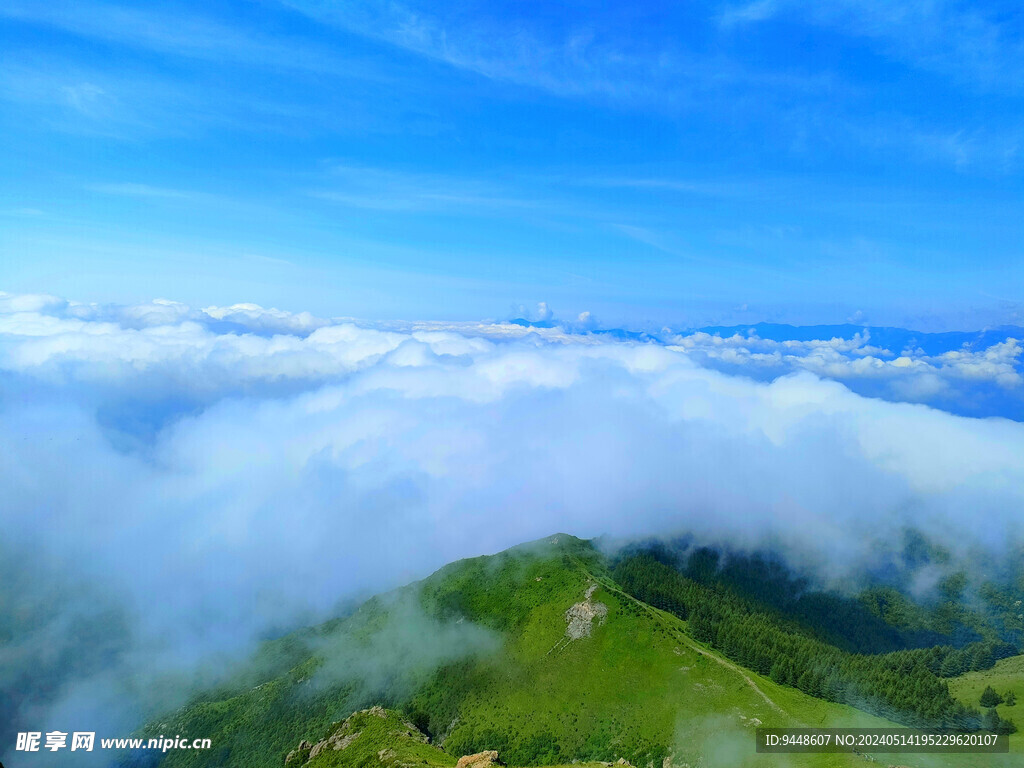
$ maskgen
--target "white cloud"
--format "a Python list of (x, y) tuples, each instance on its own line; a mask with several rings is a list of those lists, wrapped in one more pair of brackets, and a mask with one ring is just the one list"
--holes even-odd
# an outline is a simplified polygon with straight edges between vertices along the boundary
[[(1024, 434), (1024, 425), (1007, 426), (863, 398), (820, 378), (879, 380), (921, 395), (948, 389), (953, 383), (985, 381), (1010, 390), (1020, 386), (1020, 343), (1012, 339), (981, 351), (959, 350), (932, 357), (904, 349), (900, 354), (871, 345), (867, 334), (848, 339), (774, 342), (753, 336), (718, 337), (700, 333), (671, 338), (672, 344), (620, 342), (595, 334), (503, 324), (414, 323), (399, 330), (383, 330), (243, 304), (194, 310), (168, 299), (131, 307), (74, 304), (52, 297), (4, 295), (0, 297), (0, 367), (7, 375), (58, 387), (61, 408), (77, 408), (76, 429), (90, 430), (98, 404), (117, 413), (119, 400), (199, 398), (200, 408), (164, 412), (151, 449), (165, 467), (186, 468), (212, 487), (224, 482), (223, 459), (244, 475), (265, 460), (294, 480), (317, 461), (365, 464), (384, 460), (389, 473), (401, 465), (417, 475), (426, 461), (437, 475), (458, 476), (460, 466), (480, 466), (518, 442), (524, 453), (508, 469), (560, 446), (566, 455), (547, 457), (567, 472), (579, 469), (565, 457), (587, 453), (578, 437), (609, 429), (591, 448), (619, 452), (621, 437), (627, 443), (651, 430), (669, 444), (710, 428), (712, 437), (760, 441), (776, 450), (798, 448), (808, 431), (846, 429), (846, 446), (872, 467), (881, 455), (907, 488), (926, 490), (962, 475), (968, 465), (980, 472), (1002, 462), (995, 433)], [(951, 431), (958, 445), (986, 433), (989, 447), (935, 474), (935, 457), (929, 446), (902, 445), (898, 456), (885, 447), (893, 424), (907, 422), (902, 434), (916, 434), (915, 422)], [(603, 525), (619, 526), (614, 508), (604, 518), (565, 499), (591, 535)], [(455, 431), (475, 447), (472, 455), (431, 439), (433, 430)], [(709, 364), (728, 365), (730, 371), (770, 370), (775, 383), (762, 383), (708, 369)], [(495, 433), (477, 423), (482, 408), (510, 418)], [(515, 424), (528, 422), (547, 412), (534, 433), (520, 434)], [(503, 483), (505, 467), (487, 465), (490, 482)], [(617, 412), (643, 414), (635, 425), (620, 423)], [(576, 412), (585, 401), (601, 419)], [(827, 504), (818, 511), (826, 521), (834, 512)], [(460, 459), (450, 466), (437, 457), (446, 454)], [(632, 459), (622, 455), (623, 466), (638, 472)], [(740, 456), (751, 449), (745, 444), (732, 446)], [(675, 463), (666, 453), (654, 466)], [(295, 385), (285, 390), (274, 388), (283, 380)], [(430, 450), (413, 450), (421, 438)], [(346, 451), (361, 445), (358, 459)], [(490, 454), (475, 455), (486, 444)]]
[(296, 334), (308, 333), (329, 324), (329, 321), (314, 317), (309, 311), (296, 314), (272, 308), (266, 309), (253, 303), (243, 303), (224, 307), (211, 306), (202, 310), (207, 316), (234, 324), (242, 329), (254, 331), (264, 331)]
[(51, 312), (65, 306), (68, 302), (57, 297), (45, 294), (26, 294), (16, 295), (0, 291), (0, 314), (7, 315), (18, 312)]
[[(328, 319), (245, 303), (194, 310), (181, 303), (163, 299), (132, 306), (82, 304), (47, 295), (0, 295), (0, 368), (52, 381), (106, 382), (119, 388), (186, 376), (192, 380), (191, 393), (208, 401), (244, 389), (290, 382), (293, 392), (335, 381), (391, 355), (389, 365), (401, 360), (415, 367), (436, 356), (462, 356), (488, 370), (489, 363), (478, 358), (496, 344), (518, 340), (540, 350), (553, 344), (619, 349), (606, 335), (590, 333), (595, 324), (588, 312), (568, 327), (555, 321), (553, 311), (543, 301), (534, 309), (520, 307), (515, 311), (551, 328), (503, 322), (419, 322), (386, 324), (378, 328), (347, 319)], [(752, 334), (725, 337), (702, 332), (681, 335), (663, 334), (666, 348), (699, 365), (764, 380), (800, 371), (839, 381), (862, 393), (891, 399), (930, 403), (950, 410), (980, 386), (1020, 400), (1023, 387), (1021, 342), (1013, 337), (984, 348), (963, 348), (930, 355), (918, 349), (892, 350), (873, 344), (867, 330), (847, 338), (775, 341)]]
[(941, 396), (962, 397), (966, 395), (965, 387), (986, 383), (1002, 390), (1018, 393), (1023, 382), (1020, 340), (1010, 338), (984, 349), (963, 349), (929, 356), (918, 350), (891, 350), (871, 345), (869, 332), (865, 331), (849, 339), (837, 338), (803, 341), (778, 341), (737, 334), (727, 337), (700, 332), (671, 338), (672, 347), (688, 352), (704, 364), (737, 372), (775, 376), (801, 370), (856, 386), (867, 383), (880, 387), (874, 394), (896, 400), (932, 402)]

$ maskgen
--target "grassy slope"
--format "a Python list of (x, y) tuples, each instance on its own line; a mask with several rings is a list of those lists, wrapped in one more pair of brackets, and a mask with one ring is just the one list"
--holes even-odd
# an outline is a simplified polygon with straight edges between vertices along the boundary
[(1004, 695), (1009, 691), (1013, 691), (1018, 699), (1014, 706), (1001, 705), (996, 708), (1000, 717), (1014, 721), (1020, 731), (1010, 736), (1011, 752), (1024, 753), (1024, 654), (999, 661), (992, 669), (976, 672), (970, 672), (950, 680), (950, 691), (957, 699), (977, 708), (981, 694), (985, 687), (991, 685), (999, 694)]
[[(494, 567), (489, 560), (467, 561), (446, 577), (445, 584), (473, 597), (467, 603), (476, 621), (485, 622), (489, 611), (500, 610), (523, 622), (462, 701), (458, 712), (462, 722), (452, 730), (444, 748), (456, 754), (512, 745), (527, 734), (556, 734), (564, 754), (582, 759), (612, 759), (620, 755), (639, 763), (662, 761), (656, 747), (667, 745), (675, 763), (695, 763), (712, 741), (753, 746), (752, 718), (771, 725), (846, 723), (876, 724), (882, 722), (849, 708), (825, 703), (739, 669), (686, 635), (681, 620), (636, 601), (619, 591), (602, 571), (600, 564), (584, 550), (566, 561), (556, 558), (540, 558), (501, 569), (505, 582), (495, 589), (486, 569)], [(592, 578), (602, 583), (591, 599), (609, 606), (607, 620), (590, 637), (564, 644), (566, 608), (582, 599)], [(503, 601), (508, 593), (514, 596), (507, 606), (492, 605), (489, 598)], [(825, 764), (821, 759), (806, 758), (794, 764)], [(621, 751), (606, 752), (608, 744), (621, 746)]]
[[(863, 758), (836, 755), (758, 756), (753, 753), (753, 719), (774, 726), (820, 725), (869, 726), (884, 722), (853, 709), (817, 700), (738, 667), (685, 635), (685, 622), (622, 594), (608, 577), (601, 557), (585, 542), (564, 536), (492, 556), (457, 562), (397, 594), (414, 600), (443, 632), (454, 626), (483, 626), (500, 639), (498, 646), (458, 660), (453, 654), (383, 685), (359, 685), (336, 676), (328, 686), (316, 675), (324, 666), (315, 652), (301, 662), (292, 642), (286, 655), (288, 669), (269, 670), (258, 686), (218, 692), (150, 728), (152, 732), (210, 736), (215, 746), (211, 752), (170, 752), (166, 766), (281, 766), (286, 753), (304, 739), (316, 744), (352, 711), (379, 702), (405, 710), (435, 738), (449, 758), (424, 758), (429, 765), (485, 749), (497, 749), (511, 765), (538, 765), (624, 757), (637, 765), (658, 764), (670, 753), (674, 765), (729, 766), (757, 765), (818, 766), (867, 765)], [(351, 617), (305, 633), (306, 637), (346, 638), (372, 658), (388, 631), (392, 602), (375, 599)], [(606, 621), (594, 622), (591, 636), (567, 642), (565, 612), (597, 582), (591, 601), (608, 606)], [(968, 766), (977, 763), (951, 758), (926, 764)], [(904, 765), (926, 765), (907, 754), (897, 760)], [(360, 669), (359, 656), (348, 655), (346, 664)]]

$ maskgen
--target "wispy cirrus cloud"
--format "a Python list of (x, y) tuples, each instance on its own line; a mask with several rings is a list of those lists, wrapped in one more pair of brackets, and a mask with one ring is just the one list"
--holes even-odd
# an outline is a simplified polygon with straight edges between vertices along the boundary
[(740, 24), (760, 22), (772, 17), (778, 12), (779, 8), (777, 0), (754, 0), (753, 2), (741, 3), (727, 6), (721, 13), (718, 21), (725, 26)]
[(250, 24), (227, 23), (208, 14), (175, 12), (129, 4), (55, 2), (43, 4), (16, 1), (0, 7), (0, 18), (56, 29), (73, 35), (129, 48), (157, 52), (187, 59), (194, 59), (266, 69), (302, 70), (365, 79), (374, 77), (381, 70), (366, 67), (364, 61), (310, 38), (267, 34), (260, 29), (255, 17)]
[[(17, 2), (0, 7), (0, 21), (13, 29), (16, 44), (21, 28), (57, 32), (67, 44), (42, 53), (22, 44), (11, 45), (0, 79), (0, 96), (41, 120), (47, 128), (132, 141), (157, 135), (186, 137), (198, 130), (305, 132), (338, 126), (337, 112), (345, 112), (349, 123), (370, 117), (351, 87), (393, 87), (400, 74), (378, 57), (371, 61), (342, 47), (303, 35), (265, 33), (257, 18), (229, 21), (197, 9), (162, 10), (158, 8), (102, 3), (85, 6), (75, 3), (34, 4)], [(113, 67), (109, 56), (94, 56), (77, 50), (81, 43), (111, 47), (118, 52)], [(254, 72), (290, 80), (288, 88), (255, 87)], [(349, 90), (325, 90), (314, 87), (321, 78), (350, 83)], [(371, 120), (380, 129), (386, 122)], [(219, 76), (209, 77), (211, 66)]]
[(599, 92), (612, 93), (632, 90), (640, 86), (634, 76), (623, 77), (631, 68), (650, 72), (651, 62), (600, 48), (589, 33), (577, 34), (556, 41), (542, 38), (525, 24), (509, 36), (508, 31), (489, 28), (486, 21), (471, 23), (460, 22), (455, 18), (443, 19), (430, 10), (401, 4), (352, 3), (341, 5), (305, 0), (286, 0), (285, 5), (318, 21), (391, 44), (399, 48), (493, 79), (534, 86), (565, 95)]
[[(916, 52), (922, 66), (935, 66), (949, 56), (948, 71), (973, 74), (975, 81), (1020, 82), (1021, 46), (1005, 23), (951, 4), (928, 4), (891, 11), (888, 3), (846, 3), (805, 6), (781, 0), (727, 6), (721, 13), (726, 28), (716, 26), (714, 9), (682, 21), (707, 26), (707, 44), (693, 45), (644, 22), (644, 13), (595, 13), (583, 19), (557, 13), (549, 24), (524, 12), (509, 19), (482, 6), (464, 14), (418, 3), (327, 3), (314, 0), (291, 0), (230, 20), (208, 10), (183, 13), (113, 4), (8, 4), (1, 12), (8, 21), (56, 30), (64, 34), (199, 66), (213, 63), (223, 75), (244, 83), (241, 94), (205, 85), (202, 99), (191, 99), (195, 74), (179, 78), (157, 70), (134, 84), (120, 72), (96, 70), (45, 87), (52, 93), (34, 101), (56, 101), (91, 123), (77, 126), (73, 118), (50, 115), (50, 122), (68, 129), (121, 136), (195, 126), (248, 130), (329, 131), (341, 113), (364, 129), (393, 130), (395, 115), (375, 115), (387, 106), (368, 107), (368, 99), (346, 98), (343, 91), (314, 88), (316, 78), (325, 76), (396, 95), (406, 83), (421, 82), (410, 55), (494, 81), (540, 90), (561, 97), (677, 118), (684, 113), (711, 116), (721, 126), (761, 124), (799, 156), (823, 145), (834, 151), (854, 143), (862, 148), (907, 151), (922, 164), (948, 164), (962, 170), (1017, 167), (1021, 126), (990, 114), (947, 121), (913, 114), (913, 109), (881, 119), (867, 95), (880, 84), (863, 83), (838, 66), (749, 60), (728, 30), (783, 15), (813, 27), (846, 30), (877, 45), (888, 45), (896, 58)], [(310, 90), (297, 99), (292, 89), (248, 94), (251, 72), (267, 72), (307, 82)], [(438, 131), (450, 128), (437, 113), (396, 106), (406, 130)], [(43, 67), (19, 62), (16, 52), (10, 61), (40, 79), (49, 71), (73, 71), (66, 61)], [(457, 79), (432, 78), (427, 92), (440, 87), (473, 88)], [(350, 45), (354, 37), (383, 45), (388, 55)], [(295, 13), (316, 25), (279, 23)], [(267, 33), (261, 21), (278, 21), (280, 34)], [(218, 102), (221, 114), (213, 115), (208, 104)], [(636, 34), (621, 35), (623, 22)], [(946, 39), (963, 40), (950, 48)]]
[(155, 186), (147, 184), (132, 182), (117, 182), (115, 183), (100, 183), (88, 185), (88, 189), (106, 194), (134, 197), (149, 198), (185, 199), (193, 198), (195, 193)]
[(794, 0), (756, 0), (727, 6), (719, 18), (726, 25), (763, 22), (778, 17), (796, 18), (833, 29), (842, 34), (859, 36), (873, 41), (884, 55), (921, 69), (937, 72), (957, 81), (989, 89), (1019, 91), (1024, 67), (1024, 41), (1020, 34), (1019, 9), (1010, 4), (997, 2), (965, 3), (953, 0), (893, 2), (882, 0), (841, 0), (837, 2), (811, 3)]
[(20, 206), (22, 207), (13, 207), (0, 210), (0, 215), (4, 216), (20, 218), (33, 218), (45, 215), (45, 211), (39, 208)]
[(657, 27), (638, 26), (644, 33), (628, 43), (616, 34), (616, 27), (596, 14), (592, 19), (545, 28), (524, 17), (517, 21), (467, 14), (445, 13), (440, 7), (414, 3), (327, 3), (316, 0), (283, 0), (282, 4), (317, 21), (489, 79), (539, 89), (563, 97), (596, 97), (624, 104), (637, 104), (667, 112), (700, 108), (710, 102), (725, 104), (720, 99), (725, 93), (735, 100), (737, 91), (760, 89), (760, 98), (773, 91), (832, 93), (839, 85), (825, 73), (774, 72), (749, 67), (721, 50), (699, 51), (675, 44), (671, 36), (655, 34)]
[(417, 173), (393, 169), (332, 164), (324, 177), (322, 186), (307, 191), (310, 196), (351, 207), (387, 211), (418, 211), (448, 209), (469, 210), (483, 208), (495, 213), (544, 207), (544, 201), (516, 196), (511, 185), (485, 179), (442, 174)]
[(438, 8), (411, 3), (350, 3), (341, 5), (308, 0), (288, 0), (283, 4), (317, 21), (489, 79), (534, 88), (567, 98), (596, 98), (625, 108), (638, 107), (672, 115), (714, 112), (723, 124), (762, 120), (788, 142), (795, 155), (810, 152), (809, 145), (907, 152), (923, 164), (950, 165), (960, 170), (1003, 171), (1017, 167), (1022, 126), (990, 114), (972, 120), (967, 113), (952, 123), (914, 114), (913, 109), (881, 116), (865, 96), (877, 87), (833, 66), (793, 67), (782, 62), (750, 61), (729, 36), (730, 27), (763, 23), (782, 16), (813, 27), (827, 27), (870, 40), (896, 59), (988, 87), (1013, 88), (1024, 70), (1024, 46), (1004, 24), (951, 4), (911, 4), (897, 8), (887, 3), (848, 3), (808, 5), (781, 0), (767, 0), (727, 6), (719, 17), (719, 30), (709, 16), (709, 45), (699, 47), (680, 45), (669, 36), (658, 35), (657, 26), (636, 25), (643, 32), (627, 47), (606, 18), (597, 14), (589, 24), (540, 25), (525, 16), (508, 35), (509, 20), (491, 21), (486, 14), (447, 14)]
[(9, 64), (0, 71), (0, 98), (15, 105), (21, 115), (31, 118), (48, 130), (118, 139), (134, 139), (142, 136), (182, 133), (186, 126), (222, 121), (224, 116), (211, 117), (208, 105), (174, 79), (160, 74), (118, 71), (91, 65), (84, 67), (65, 59), (28, 57), (22, 58), (12, 53)]

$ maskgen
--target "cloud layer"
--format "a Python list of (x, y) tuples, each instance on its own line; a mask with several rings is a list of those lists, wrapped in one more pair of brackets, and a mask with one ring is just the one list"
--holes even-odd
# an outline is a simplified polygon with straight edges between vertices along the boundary
[[(490, 552), (560, 530), (584, 536), (628, 537), (687, 531), (736, 546), (781, 545), (827, 578), (845, 577), (916, 525), (963, 554), (978, 549), (996, 553), (1019, 541), (1024, 495), (1024, 424), (1010, 420), (967, 418), (920, 405), (864, 397), (829, 379), (874, 378), (916, 400), (929, 379), (949, 389), (980, 380), (1009, 391), (1020, 386), (1019, 342), (1008, 340), (986, 350), (927, 355), (873, 348), (866, 338), (793, 343), (692, 334), (642, 340), (505, 323), (410, 325), (384, 329), (243, 305), (195, 310), (167, 300), (131, 307), (76, 304), (51, 297), (2, 295), (0, 307), (0, 480), (5, 492), (3, 570), (39, 586), (22, 598), (52, 604), (51, 589), (76, 582), (103, 596), (123, 626), (103, 663), (86, 664), (28, 704), (56, 727), (61, 712), (99, 718), (87, 702), (120, 700), (128, 722), (139, 714), (132, 693), (168, 670), (191, 670), (215, 653), (237, 654), (259, 637), (332, 614), (340, 601), (404, 583), (456, 558)], [(53, 647), (75, 644), (65, 617), (83, 610), (77, 597), (74, 612), (34, 618), (33, 631)], [(0, 650), (0, 669), (10, 671), (12, 649)], [(737, 374), (767, 368), (769, 379)]]
[(764, 379), (801, 371), (841, 382), (860, 394), (892, 400), (924, 403), (956, 413), (978, 416), (998, 415), (1019, 420), (1024, 419), (1024, 384), (1021, 340), (1010, 336), (996, 343), (951, 345), (939, 351), (928, 352), (915, 345), (894, 349), (872, 343), (870, 330), (839, 337), (804, 340), (777, 340), (761, 338), (755, 333), (723, 335), (698, 332), (668, 338), (670, 348), (684, 351), (697, 363), (720, 370)]

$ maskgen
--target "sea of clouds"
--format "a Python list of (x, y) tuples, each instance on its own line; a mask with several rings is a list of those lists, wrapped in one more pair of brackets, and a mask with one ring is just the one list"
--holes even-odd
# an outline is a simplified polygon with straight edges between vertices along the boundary
[[(166, 677), (204, 675), (217, 658), (239, 658), (257, 639), (334, 614), (343, 602), (412, 580), (453, 559), (494, 551), (556, 532), (625, 538), (682, 532), (736, 547), (776, 546), (832, 584), (850, 577), (913, 526), (963, 555), (998, 554), (1021, 542), (1024, 501), (1024, 423), (1008, 418), (971, 418), (941, 409), (942, 403), (992, 392), (1019, 399), (1021, 342), (1009, 337), (990, 347), (934, 353), (872, 346), (869, 337), (771, 342), (748, 334), (664, 333), (635, 338), (576, 328), (495, 322), (367, 324), (242, 305), (194, 309), (168, 300), (127, 306), (81, 304), (52, 297), (0, 295), (0, 485), (4, 490), (0, 547), (0, 693), (7, 687), (9, 722), (40, 729), (125, 728), (183, 695)], [(855, 381), (874, 381), (873, 398), (853, 391)]]

